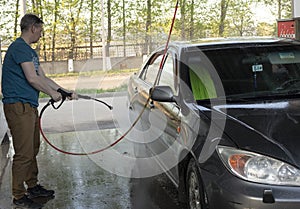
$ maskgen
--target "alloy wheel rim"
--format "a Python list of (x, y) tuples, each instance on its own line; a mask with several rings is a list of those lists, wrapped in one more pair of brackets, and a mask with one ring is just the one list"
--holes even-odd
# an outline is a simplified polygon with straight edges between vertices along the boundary
[(197, 176), (194, 172), (191, 172), (189, 183), (189, 204), (191, 209), (201, 209), (200, 196), (199, 184)]

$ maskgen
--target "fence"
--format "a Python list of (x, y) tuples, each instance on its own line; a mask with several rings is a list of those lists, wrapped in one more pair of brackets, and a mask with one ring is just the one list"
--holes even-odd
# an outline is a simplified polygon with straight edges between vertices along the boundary
[[(127, 44), (126, 46), (119, 44), (109, 45), (109, 55), (108, 53), (105, 55), (110, 57), (111, 67), (112, 69), (133, 68), (139, 68), (142, 62), (142, 55), (149, 54), (151, 50), (159, 46), (159, 43), (152, 43), (150, 47), (145, 44)], [(86, 45), (87, 46), (76, 46), (72, 52), (73, 56), (74, 64), (74, 71), (77, 72), (83, 69), (96, 70), (102, 69), (103, 56), (102, 45), (93, 46), (91, 50), (90, 46)], [(52, 50), (48, 49), (44, 50), (39, 49), (35, 50), (40, 54), (40, 61), (42, 66), (46, 73), (52, 74), (57, 73), (63, 73), (68, 72), (68, 61), (70, 58), (71, 49), (67, 47), (57, 47), (54, 52), (54, 61), (52, 58)], [(0, 66), (1, 68), (2, 61), (7, 49), (7, 46), (1, 47), (1, 41), (0, 44), (0, 49), (1, 53), (0, 60)]]
[[(85, 46), (77, 46), (72, 50), (68, 47), (57, 47), (54, 52), (54, 57), (50, 49), (43, 50), (39, 49), (37, 51), (40, 56), (40, 61), (65, 61), (71, 58), (74, 60), (84, 60), (102, 58), (103, 54), (102, 46), (100, 45), (95, 46), (91, 47), (87, 45)], [(159, 43), (152, 43), (150, 47), (145, 44), (137, 44), (117, 45), (110, 45), (106, 50), (106, 56), (113, 57), (132, 57), (141, 56), (145, 54), (150, 54), (151, 50), (159, 46)]]
[[(136, 69), (140, 68), (143, 61), (143, 57), (112, 57), (108, 60), (110, 60), (110, 69), (108, 65), (108, 69), (106, 70), (131, 69)], [(95, 59), (79, 60), (75, 60), (73, 63), (72, 70), (73, 72), (94, 71), (103, 70), (103, 59), (101, 58), (93, 58)], [(50, 62), (41, 62), (41, 65), (46, 74), (57, 74), (70, 72), (70, 68), (68, 61), (52, 61)]]

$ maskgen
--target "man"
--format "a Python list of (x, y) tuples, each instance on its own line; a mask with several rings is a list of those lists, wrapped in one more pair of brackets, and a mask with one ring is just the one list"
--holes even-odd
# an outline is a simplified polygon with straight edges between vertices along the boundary
[[(13, 158), (12, 171), (12, 185), (13, 203), (18, 206), (28, 208), (41, 208), (41, 205), (31, 200), (33, 198), (43, 196), (43, 197), (54, 196), (54, 190), (47, 190), (38, 184), (38, 168), (36, 158), (39, 150), (40, 142), (40, 137), (38, 121), (38, 113), (37, 109), (39, 92), (41, 91), (49, 95), (55, 101), (61, 100), (62, 96), (57, 90), (62, 87), (46, 76), (40, 65), (37, 53), (32, 49), (30, 45), (37, 42), (40, 38), (43, 30), (43, 21), (35, 15), (31, 14), (26, 14), (21, 20), (21, 36), (14, 41), (9, 47), (4, 59), (2, 71), (2, 82), (3, 104), (5, 116), (12, 135), (15, 154)], [(76, 99), (77, 95), (72, 92), (72, 96), (68, 99)], [(25, 182), (27, 186), (27, 191), (24, 185)]]

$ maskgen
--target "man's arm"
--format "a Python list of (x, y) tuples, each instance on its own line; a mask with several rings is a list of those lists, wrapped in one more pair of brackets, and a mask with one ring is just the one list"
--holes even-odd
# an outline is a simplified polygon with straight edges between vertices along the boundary
[(60, 86), (55, 82), (51, 79), (46, 76), (42, 68), (41, 67), (40, 65), (38, 72), (38, 75), (44, 79), (45, 79), (45, 81), (50, 87), (51, 88), (56, 91), (58, 91), (56, 90), (63, 87)]
[(59, 101), (62, 97), (61, 94), (56, 90), (61, 87), (59, 86), (53, 82), (54, 83), (50, 83), (46, 78), (42, 70), (41, 76), (36, 74), (34, 66), (35, 65), (31, 62), (23, 62), (25, 63), (21, 63), (21, 66), (25, 75), (25, 76), (28, 81), (34, 88), (47, 94), (55, 101)]
[(56, 91), (60, 88), (60, 89), (64, 90), (64, 91), (72, 94), (72, 96), (67, 98), (71, 99), (78, 99), (78, 98), (77, 94), (73, 91), (72, 91), (65, 89), (59, 85), (54, 81), (46, 76), (42, 68), (41, 67), (40, 65), (39, 67), (39, 76), (43, 77), (46, 81), (46, 82), (50, 87)]

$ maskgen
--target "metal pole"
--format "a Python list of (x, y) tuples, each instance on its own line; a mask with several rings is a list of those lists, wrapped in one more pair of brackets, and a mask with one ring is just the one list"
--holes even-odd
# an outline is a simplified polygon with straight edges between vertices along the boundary
[(1, 35), (0, 37), (0, 84), (1, 86), (2, 78), (2, 48)]
[(105, 13), (104, 8), (104, 0), (101, 0), (102, 14), (101, 20), (102, 26), (102, 31), (101, 29), (102, 35), (101, 33), (102, 41), (102, 51), (103, 59), (102, 57), (103, 63), (103, 69), (105, 72), (107, 68), (106, 61), (106, 39), (105, 28), (104, 13)]
[[(1, 87), (2, 77), (2, 46), (1, 35), (0, 37), (0, 85)], [(0, 125), (0, 132), (1, 130), (1, 123)], [(0, 121), (1, 119), (1, 114), (0, 116)], [(1, 91), (0, 94), (1, 96)]]
[(292, 12), (293, 18), (297, 18), (300, 17), (300, 1), (298, 0), (292, 0)]
[(20, 3), (20, 11), (21, 9), (20, 14), (22, 18), (26, 13), (26, 0), (21, 0)]
[[(3, 72), (1, 71), (2, 67), (2, 39), (0, 36), (0, 71)], [(1, 77), (1, 76), (0, 75), (0, 77)], [(1, 82), (1, 81), (0, 80), (0, 82)]]
[(294, 13), (295, 13), (294, 5), (295, 3), (294, 4), (295, 0), (292, 0), (292, 17), (295, 17)]
[(298, 40), (300, 40), (300, 0), (292, 0), (292, 10), (293, 18), (295, 22), (295, 38)]

